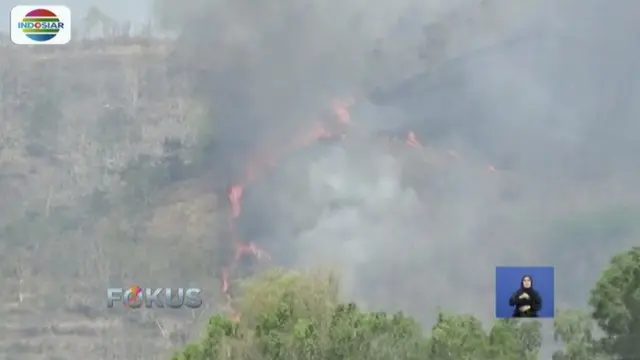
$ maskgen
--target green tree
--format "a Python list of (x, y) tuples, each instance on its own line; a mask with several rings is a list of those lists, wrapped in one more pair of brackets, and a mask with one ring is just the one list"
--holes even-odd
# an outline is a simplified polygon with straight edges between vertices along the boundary
[(526, 321), (524, 322), (513, 319), (508, 319), (496, 322), (491, 331), (489, 337), (488, 359), (502, 360), (521, 359), (529, 360), (538, 358), (538, 354), (542, 344), (541, 324), (537, 321)]
[(415, 320), (400, 313), (394, 314), (361, 311), (356, 304), (343, 304), (338, 301), (338, 284), (333, 276), (320, 274), (309, 276), (294, 272), (271, 271), (240, 284), (241, 297), (233, 304), (242, 314), (240, 322), (235, 323), (222, 316), (215, 316), (210, 320), (204, 339), (199, 343), (190, 345), (174, 356), (173, 360), (240, 359), (379, 360), (396, 359), (400, 360), (449, 359), (490, 360), (535, 359), (541, 344), (540, 324), (535, 321), (523, 323), (511, 320), (497, 322), (488, 334), (480, 321), (469, 315), (451, 315), (440, 314), (429, 339)]
[(593, 360), (607, 358), (599, 352), (595, 345), (595, 338), (594, 334), (595, 324), (593, 320), (588, 313), (576, 310), (558, 311), (554, 320), (554, 340), (559, 341), (564, 344), (564, 348), (555, 352), (552, 358), (554, 360)]
[(432, 330), (432, 336), (429, 342), (429, 352), (430, 358), (446, 360), (486, 359), (487, 355), (489, 340), (484, 330), (480, 321), (472, 316), (466, 315), (447, 316), (443, 314), (440, 314), (437, 321)]
[(221, 316), (215, 316), (210, 320), (205, 337), (200, 344), (192, 344), (174, 356), (173, 360), (238, 359), (242, 358), (257, 359), (307, 359), (311, 360), (338, 359), (368, 360), (399, 359), (423, 359), (426, 349), (426, 341), (417, 322), (399, 313), (392, 315), (381, 312), (363, 312), (354, 304), (340, 304), (337, 300), (337, 282), (333, 276), (320, 274), (309, 276), (293, 272), (271, 271), (240, 285), (243, 296), (234, 305), (242, 314), (240, 322), (234, 323)]
[(536, 359), (541, 345), (541, 332), (540, 323), (536, 321), (522, 322), (510, 319), (497, 321), (487, 335), (482, 324), (477, 318), (470, 315), (446, 315), (441, 313), (433, 328), (429, 344), (429, 354), (431, 359), (446, 360), (462, 360), (466, 359), (473, 360), (487, 360)]
[(640, 248), (634, 248), (626, 252), (613, 257), (610, 264), (602, 274), (591, 293), (589, 303), (593, 309), (592, 317), (604, 332), (605, 336), (599, 343), (601, 350), (610, 355), (623, 359), (634, 359), (640, 357), (640, 302)]
[[(424, 335), (416, 321), (399, 313), (394, 315), (378, 312), (364, 312), (354, 304), (343, 304), (338, 301), (338, 283), (332, 275), (307, 276), (299, 273), (279, 271), (267, 272), (240, 284), (240, 296), (232, 305), (242, 313), (240, 322), (233, 322), (223, 316), (214, 316), (210, 321), (204, 338), (174, 355), (173, 360), (210, 360), (217, 359), (286, 360), (290, 359), (333, 360), (529, 360), (538, 359), (542, 341), (541, 323), (535, 320), (498, 320), (487, 332), (480, 320), (470, 315), (451, 315), (440, 313), (430, 335)], [(590, 304), (593, 308), (593, 314), (577, 310), (558, 311), (554, 321), (554, 338), (562, 347), (552, 355), (553, 360), (596, 360), (637, 359), (640, 322), (640, 249), (636, 248), (614, 257), (592, 291)], [(605, 335), (600, 339), (595, 336), (597, 324)]]

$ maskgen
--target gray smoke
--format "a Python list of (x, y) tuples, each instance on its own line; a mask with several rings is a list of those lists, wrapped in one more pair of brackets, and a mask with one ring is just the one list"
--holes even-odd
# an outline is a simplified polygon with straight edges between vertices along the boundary
[[(497, 265), (557, 265), (559, 282), (573, 283), (571, 294), (559, 294), (560, 301), (584, 303), (583, 298), (609, 255), (625, 246), (626, 239), (592, 241), (586, 246), (564, 244), (546, 231), (556, 220), (577, 212), (639, 202), (631, 197), (638, 177), (640, 72), (640, 54), (633, 35), (640, 29), (636, 18), (640, 5), (633, 2), (570, 1), (552, 5), (548, 2), (430, 2), (420, 5), (408, 0), (391, 2), (346, 0), (336, 4), (308, 1), (283, 1), (255, 2), (222, 0), (186, 6), (182, 15), (189, 25), (182, 28), (175, 66), (189, 69), (195, 93), (209, 105), (218, 137), (212, 156), (218, 173), (233, 173), (224, 180), (236, 180), (252, 154), (264, 148), (289, 142), (296, 132), (303, 131), (335, 97), (354, 96), (361, 100), (352, 113), (361, 133), (344, 144), (321, 144), (281, 159), (279, 167), (247, 191), (242, 226), (245, 236), (267, 247), (283, 264), (300, 267), (335, 266), (344, 274), (346, 295), (376, 308), (405, 309), (428, 322), (437, 306), (491, 317), (493, 269)], [(424, 150), (400, 150), (392, 157), (379, 142), (366, 141), (363, 133), (397, 128), (417, 131), (429, 148)], [(430, 70), (424, 74), (418, 56), (421, 19), (434, 25), (440, 41)], [(445, 154), (451, 148), (461, 155), (457, 160)], [(373, 55), (382, 42), (382, 61)], [(490, 163), (501, 169), (496, 174), (486, 169)], [(365, 97), (374, 89), (373, 105)]]

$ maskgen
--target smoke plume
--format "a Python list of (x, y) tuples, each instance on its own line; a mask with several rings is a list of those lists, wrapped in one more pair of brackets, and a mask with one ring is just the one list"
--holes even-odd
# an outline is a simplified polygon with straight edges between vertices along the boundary
[[(610, 253), (625, 246), (620, 243), (595, 244), (596, 251), (569, 246), (575, 253), (566, 257), (555, 250), (566, 249), (544, 230), (557, 218), (576, 211), (628, 202), (638, 174), (640, 55), (633, 36), (640, 28), (637, 21), (638, 5), (630, 1), (602, 2), (487, 2), (342, 1), (338, 3), (284, 0), (261, 2), (219, 0), (189, 3), (180, 15), (184, 21), (175, 55), (177, 66), (189, 70), (191, 87), (209, 109), (217, 137), (211, 155), (217, 182), (232, 186), (229, 199), (243, 202), (231, 221), (237, 246), (259, 246), (279, 264), (298, 267), (336, 266), (345, 278), (345, 295), (375, 308), (404, 309), (428, 322), (437, 307), (491, 317), (493, 273), (495, 265), (556, 265), (560, 282), (575, 282), (574, 293), (585, 294)], [(440, 38), (426, 74), (417, 50), (427, 44), (419, 32), (426, 21)], [(380, 141), (380, 132), (399, 132), (403, 141)], [(408, 146), (403, 140), (410, 131), (415, 133), (423, 146)], [(575, 294), (559, 293), (560, 300), (575, 301)], [(331, 105), (336, 101), (346, 102), (342, 114)], [(568, 275), (570, 270), (580, 268), (584, 273)], [(349, 125), (341, 118), (348, 109)]]

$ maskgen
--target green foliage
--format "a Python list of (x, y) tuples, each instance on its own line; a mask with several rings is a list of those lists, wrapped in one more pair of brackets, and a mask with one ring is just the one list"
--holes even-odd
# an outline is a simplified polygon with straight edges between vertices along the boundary
[(189, 359), (244, 359), (378, 360), (397, 359), (401, 360), (448, 359), (498, 360), (525, 359), (535, 359), (541, 343), (540, 324), (536, 321), (523, 323), (511, 320), (498, 322), (488, 334), (484, 329), (481, 322), (472, 316), (440, 314), (430, 338), (423, 334), (420, 326), (415, 320), (400, 313), (394, 314), (361, 311), (356, 304), (343, 304), (338, 302), (338, 283), (333, 275), (320, 273), (310, 276), (295, 272), (275, 270), (260, 275), (241, 284), (242, 295), (236, 302), (237, 309), (242, 312), (241, 322), (235, 323), (221, 316), (215, 316), (211, 319), (205, 336), (199, 344), (192, 344), (174, 356), (172, 360)]
[(491, 331), (489, 336), (490, 342), (488, 352), (489, 356), (488, 359), (502, 359), (506, 360), (515, 358), (520, 359), (537, 359), (542, 342), (541, 325), (538, 321), (526, 321), (524, 322), (512, 319), (497, 321)]
[(536, 321), (524, 322), (509, 319), (496, 322), (487, 335), (481, 322), (476, 318), (470, 315), (448, 315), (440, 314), (436, 323), (432, 330), (432, 334), (429, 343), (429, 353), (432, 359), (462, 359), (485, 360), (536, 359), (541, 345), (541, 330), (540, 323)]
[(554, 320), (554, 339), (561, 342), (565, 345), (563, 350), (556, 351), (553, 355), (553, 360), (591, 360), (600, 359), (601, 355), (595, 347), (594, 336), (594, 331), (595, 325), (588, 313), (575, 310), (566, 310), (568, 311), (558, 312)]
[(337, 304), (337, 284), (334, 277), (329, 274), (317, 274), (313, 276), (275, 270), (242, 284), (243, 296), (237, 304), (243, 315), (240, 323), (234, 323), (221, 316), (215, 316), (210, 320), (205, 337), (200, 344), (193, 344), (174, 356), (173, 360), (188, 359), (224, 359), (239, 358), (262, 359), (363, 359), (421, 359), (426, 349), (426, 343), (419, 326), (414, 320), (400, 314), (390, 315), (381, 312), (375, 313), (363, 312), (354, 304)]
[(429, 353), (432, 358), (440, 357), (444, 360), (452, 359), (482, 359), (486, 358), (488, 338), (483, 329), (481, 322), (472, 316), (465, 315), (447, 316), (440, 314), (439, 318), (432, 330), (432, 337), (429, 343)]
[(306, 318), (329, 319), (332, 311), (338, 304), (338, 280), (331, 274), (319, 273), (309, 276), (296, 272), (285, 271), (281, 269), (274, 269), (242, 282), (239, 287), (243, 296), (237, 300), (235, 306), (243, 315), (243, 321), (254, 327), (264, 316), (278, 312), (284, 301), (291, 310), (295, 318)]
[(640, 248), (635, 248), (627, 252), (615, 256), (608, 267), (602, 274), (591, 294), (589, 302), (593, 309), (592, 317), (596, 320), (599, 326), (606, 334), (600, 343), (604, 352), (626, 358), (640, 356), (640, 311)]
[[(172, 360), (193, 360), (234, 359), (279, 360), (298, 359), (321, 360), (532, 360), (538, 359), (542, 343), (542, 324), (536, 320), (508, 319), (496, 321), (488, 332), (480, 320), (470, 315), (451, 315), (440, 313), (430, 335), (426, 337), (415, 320), (400, 313), (392, 315), (382, 312), (366, 312), (358, 308), (356, 304), (343, 304), (338, 301), (338, 284), (332, 274), (318, 274), (310, 276), (295, 272), (275, 270), (260, 275), (241, 284), (242, 294), (235, 304), (242, 313), (241, 321), (237, 323), (218, 315), (211, 318), (204, 339), (175, 354)], [(553, 354), (553, 360), (596, 360), (635, 359), (639, 353), (640, 325), (640, 248), (634, 248), (628, 252), (615, 256), (592, 291), (590, 304), (593, 308), (593, 314), (576, 310), (558, 311), (554, 320), (554, 339), (563, 346)], [(605, 333), (600, 340), (596, 335), (596, 323)]]

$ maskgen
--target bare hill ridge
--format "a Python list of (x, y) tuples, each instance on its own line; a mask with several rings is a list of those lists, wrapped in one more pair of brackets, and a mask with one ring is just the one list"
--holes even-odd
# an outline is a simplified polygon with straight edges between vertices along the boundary
[[(124, 43), (87, 42), (60, 50), (7, 46), (0, 49), (2, 85), (0, 90), (0, 193), (3, 199), (1, 213), (3, 268), (2, 297), (5, 303), (0, 312), (3, 324), (0, 346), (7, 359), (58, 359), (81, 356), (92, 358), (137, 358), (133, 354), (165, 354), (191, 334), (190, 325), (199, 314), (155, 314), (142, 312), (117, 315), (109, 314), (101, 297), (108, 284), (127, 284), (161, 277), (158, 269), (143, 264), (151, 258), (170, 280), (172, 271), (162, 264), (166, 261), (185, 264), (184, 258), (207, 265), (211, 251), (193, 257), (205, 244), (198, 243), (210, 238), (216, 201), (205, 178), (181, 183), (153, 196), (154, 208), (124, 209), (122, 199), (128, 196), (125, 189), (134, 189), (147, 175), (133, 166), (128, 188), (121, 175), (139, 156), (152, 162), (163, 154), (165, 139), (176, 139), (185, 144), (193, 143), (201, 120), (189, 104), (189, 92), (167, 74), (168, 42), (132, 39)], [(210, 272), (203, 272), (197, 282), (217, 284)], [(173, 247), (174, 260), (158, 255)]]

